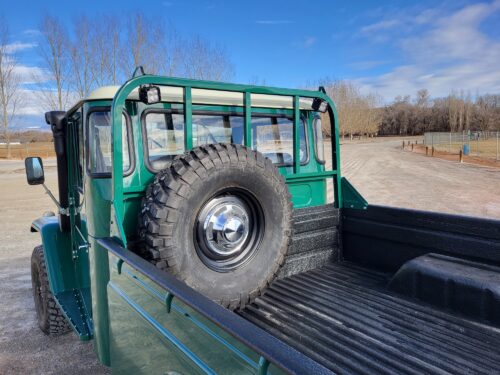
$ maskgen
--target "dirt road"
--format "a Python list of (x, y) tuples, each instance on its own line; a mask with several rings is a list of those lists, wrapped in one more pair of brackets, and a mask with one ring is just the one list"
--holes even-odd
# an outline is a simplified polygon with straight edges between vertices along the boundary
[[(50, 339), (43, 335), (36, 325), (30, 278), (30, 257), (33, 247), (39, 243), (38, 235), (29, 233), (30, 221), (45, 211), (55, 208), (40, 186), (28, 186), (25, 181), (23, 161), (0, 161), (0, 237), (3, 241), (0, 254), (0, 374), (107, 374), (108, 370), (98, 364), (92, 349), (92, 344), (80, 342), (73, 333), (59, 338)], [(500, 169), (485, 168), (454, 163), (437, 159), (433, 159), (399, 150), (400, 140), (369, 143), (344, 144), (341, 151), (343, 173), (371, 203), (500, 218)], [(45, 161), (46, 177), (49, 186), (55, 190), (56, 184), (55, 165), (53, 161)]]
[(341, 160), (343, 173), (367, 200), (371, 204), (376, 204), (485, 217), (500, 218), (500, 168), (474, 166), (428, 157), (401, 150), (401, 139), (382, 142), (346, 144), (341, 145)]

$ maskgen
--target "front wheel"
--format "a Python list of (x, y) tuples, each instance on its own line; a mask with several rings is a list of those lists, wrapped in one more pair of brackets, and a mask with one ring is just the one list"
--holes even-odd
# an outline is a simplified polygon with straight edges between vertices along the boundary
[(44, 254), (43, 246), (38, 246), (34, 248), (31, 259), (31, 271), (33, 295), (39, 328), (45, 333), (50, 336), (58, 336), (67, 333), (71, 329), (65, 317), (56, 302), (50, 290), (49, 283)]

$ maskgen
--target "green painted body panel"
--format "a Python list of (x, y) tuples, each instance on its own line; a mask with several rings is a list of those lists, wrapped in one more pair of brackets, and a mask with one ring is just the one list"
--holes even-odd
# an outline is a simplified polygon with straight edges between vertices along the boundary
[(343, 190), (343, 206), (347, 208), (359, 209), (366, 210), (368, 207), (368, 203), (363, 197), (344, 176), (341, 181)]
[[(163, 374), (168, 373), (191, 374), (258, 374), (260, 356), (245, 346), (183, 303), (174, 298), (169, 313), (166, 304), (166, 292), (146, 277), (138, 273), (125, 264), (121, 266), (121, 274), (117, 272), (117, 258), (110, 255), (110, 281), (108, 285), (108, 291), (110, 311), (111, 360), (114, 374)], [(272, 374), (281, 374), (280, 370), (274, 369)]]
[[(85, 249), (79, 249), (76, 258), (72, 257), (72, 244), (70, 232), (60, 232), (58, 218), (55, 216), (37, 218), (32, 224), (32, 230), (39, 232), (42, 240), (50, 288), (58, 304), (79, 336), (81, 340), (88, 340), (92, 338), (91, 304), (90, 291), (90, 279), (88, 253)], [(82, 232), (86, 236), (86, 229), (85, 220), (82, 220)]]

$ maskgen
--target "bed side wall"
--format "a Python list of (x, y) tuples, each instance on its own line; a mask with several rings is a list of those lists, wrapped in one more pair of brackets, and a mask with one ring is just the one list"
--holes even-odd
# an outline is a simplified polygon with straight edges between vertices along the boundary
[(355, 262), (368, 267), (394, 272), (398, 270), (406, 261), (428, 253), (436, 253), (460, 257), (498, 265), (500, 264), (500, 220), (495, 220), (462, 216), (381, 206), (369, 206), (367, 210), (343, 209), (341, 215), (342, 256), (345, 260)]

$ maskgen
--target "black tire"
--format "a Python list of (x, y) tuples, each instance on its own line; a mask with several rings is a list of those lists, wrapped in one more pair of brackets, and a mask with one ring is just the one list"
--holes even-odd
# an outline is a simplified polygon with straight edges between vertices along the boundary
[[(141, 236), (145, 244), (142, 255), (163, 270), (167, 270), (201, 293), (227, 308), (233, 309), (242, 308), (258, 296), (275, 277), (283, 263), (292, 234), (292, 206), (289, 192), (283, 178), (271, 161), (258, 152), (234, 144), (213, 144), (195, 148), (175, 158), (170, 166), (157, 174), (147, 191), (140, 216)], [(235, 255), (213, 254), (210, 246), (234, 246)], [(222, 218), (225, 224), (217, 233), (216, 224), (206, 224), (209, 219), (217, 220)], [(205, 238), (222, 238), (221, 242), (236, 239), (228, 245), (214, 244)], [(225, 209), (226, 214), (214, 214)], [(230, 225), (235, 228), (232, 232), (227, 229)]]
[(59, 308), (50, 290), (49, 283), (44, 256), (43, 246), (38, 246), (34, 248), (31, 259), (31, 271), (33, 295), (39, 328), (45, 333), (50, 336), (58, 336), (69, 332), (71, 328), (62, 312)]

